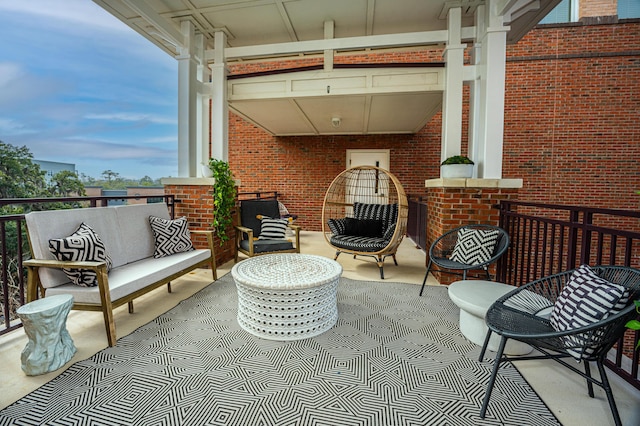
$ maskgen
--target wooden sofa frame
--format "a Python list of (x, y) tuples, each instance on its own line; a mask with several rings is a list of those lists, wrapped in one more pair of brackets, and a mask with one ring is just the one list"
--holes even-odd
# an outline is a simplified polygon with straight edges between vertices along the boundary
[[(103, 314), (107, 337), (109, 346), (115, 346), (117, 342), (116, 331), (113, 313), (114, 309), (127, 303), (129, 312), (133, 314), (133, 300), (167, 283), (168, 292), (171, 292), (171, 281), (198, 268), (211, 268), (213, 279), (217, 280), (213, 234), (213, 231), (203, 230), (192, 230), (192, 234), (206, 234), (209, 256), (204, 260), (189, 264), (183, 268), (143, 287), (116, 299), (112, 299), (106, 264), (102, 262), (96, 262), (60, 261), (52, 259), (32, 259), (22, 262), (28, 271), (27, 288), (27, 301), (29, 302), (46, 296), (46, 289), (41, 281), (40, 268), (48, 268), (59, 269), (71, 267), (87, 269), (97, 272), (97, 285), (100, 297), (100, 304), (90, 303), (74, 302), (72, 309), (90, 311), (101, 311)], [(28, 232), (31, 253), (34, 253), (34, 247), (30, 233)], [(95, 287), (77, 287), (76, 291), (82, 291), (82, 289), (91, 289)], [(108, 209), (114, 207), (98, 208), (99, 209)], [(40, 214), (48, 212), (37, 212)]]

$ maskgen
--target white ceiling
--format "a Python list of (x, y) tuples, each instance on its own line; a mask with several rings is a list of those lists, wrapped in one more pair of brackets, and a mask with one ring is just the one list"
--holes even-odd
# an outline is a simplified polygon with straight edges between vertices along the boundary
[[(180, 29), (182, 21), (192, 21), (196, 33), (205, 36), (205, 49), (213, 49), (215, 32), (222, 31), (226, 34), (229, 53), (236, 47), (238, 54), (231, 61), (249, 60), (247, 47), (319, 40), (325, 39), (325, 22), (333, 21), (334, 39), (355, 37), (391, 35), (446, 30), (446, 17), (449, 7), (463, 7), (463, 27), (473, 26), (473, 15), (478, 5), (485, 4), (486, 0), (175, 0), (93, 0), (98, 4), (172, 56), (178, 53), (175, 45), (181, 45), (184, 39)], [(320, 97), (308, 94), (284, 96), (260, 94), (234, 99), (233, 87), (239, 80), (230, 80), (230, 109), (275, 135), (357, 133), (412, 133), (420, 130), (440, 108), (442, 87), (417, 87), (412, 91), (398, 84), (383, 93), (370, 87), (357, 91)], [(495, 6), (511, 12), (510, 28), (507, 37), (510, 42), (516, 42), (561, 0), (495, 0)], [(340, 127), (330, 126), (333, 117), (341, 117)], [(294, 56), (322, 54), (322, 50), (301, 53)], [(259, 56), (252, 52), (251, 61)], [(463, 38), (472, 33), (463, 31)], [(345, 72), (336, 68), (335, 73)], [(356, 50), (349, 45), (349, 51)]]

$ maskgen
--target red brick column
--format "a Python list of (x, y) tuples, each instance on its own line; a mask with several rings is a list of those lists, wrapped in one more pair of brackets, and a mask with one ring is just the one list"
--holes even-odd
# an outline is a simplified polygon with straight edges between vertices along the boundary
[[(451, 229), (467, 224), (499, 224), (499, 211), (496, 207), (501, 200), (517, 199), (519, 190), (522, 185), (522, 179), (440, 179), (426, 180), (427, 194), (427, 248), (440, 236)], [(437, 272), (432, 268), (432, 274), (442, 284), (448, 284), (462, 278), (455, 275)]]
[[(206, 178), (170, 178), (163, 181), (166, 194), (174, 195), (176, 200), (175, 217), (186, 216), (190, 230), (213, 230), (213, 214), (214, 210), (212, 193), (214, 180)], [(216, 265), (221, 265), (234, 258), (235, 249), (234, 244), (235, 234), (232, 228), (226, 232), (230, 239), (221, 245), (218, 237), (214, 237), (214, 245)], [(206, 248), (206, 236), (192, 234), (192, 240), (195, 248)]]

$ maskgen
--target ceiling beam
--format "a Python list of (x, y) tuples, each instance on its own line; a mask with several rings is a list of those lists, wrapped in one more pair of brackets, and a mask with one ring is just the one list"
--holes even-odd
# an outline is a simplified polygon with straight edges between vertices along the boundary
[[(442, 44), (446, 43), (448, 36), (447, 30), (440, 30), (436, 31), (417, 32), (398, 34), (391, 34), (316, 40), (259, 45), (252, 46), (232, 47), (225, 48), (225, 55), (227, 59), (233, 59), (272, 56), (312, 52), (322, 52), (326, 50), (341, 50), (371, 48)], [(462, 35), (464, 39), (472, 39), (475, 31), (474, 27), (464, 27)], [(211, 49), (205, 52), (205, 59), (211, 62), (214, 58), (214, 53)]]
[(178, 47), (185, 47), (185, 40), (183, 34), (169, 21), (168, 21), (159, 14), (144, 0), (123, 0), (121, 1), (138, 14), (158, 31), (168, 41)]

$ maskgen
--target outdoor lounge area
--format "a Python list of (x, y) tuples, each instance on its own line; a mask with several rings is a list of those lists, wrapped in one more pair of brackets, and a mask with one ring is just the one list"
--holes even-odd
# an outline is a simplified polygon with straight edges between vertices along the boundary
[[(583, 380), (579, 376), (568, 373), (553, 363), (529, 362), (515, 365), (520, 372), (561, 424), (566, 426), (591, 424), (604, 425), (613, 424), (604, 393), (596, 387), (595, 400), (588, 397)], [(0, 405), (4, 407), (48, 382), (73, 364), (89, 357), (107, 347), (100, 313), (73, 311), (69, 316), (67, 323), (71, 335), (77, 345), (78, 351), (70, 363), (58, 371), (40, 376), (27, 377), (20, 369), (20, 353), (26, 342), (26, 337), (21, 329), (4, 336), (0, 341), (0, 374), (3, 378), (3, 391), (0, 397)], [(344, 279), (391, 285), (401, 284), (400, 288), (415, 299), (423, 279), (425, 268), (425, 253), (416, 248), (411, 240), (405, 238), (398, 250), (399, 266), (389, 265), (385, 270), (385, 280), (380, 279), (376, 263), (372, 259), (344, 257), (341, 261)], [(145, 335), (143, 326), (165, 312), (182, 299), (186, 299), (207, 286), (211, 281), (210, 270), (198, 270), (173, 282), (171, 297), (166, 297), (166, 289), (160, 288), (138, 299), (135, 314), (129, 314), (124, 306), (114, 311), (120, 339), (142, 327), (137, 333)], [(616, 376), (609, 374), (617, 404), (624, 425), (636, 425), (640, 418), (640, 394)], [(320, 232), (304, 232), (301, 236), (301, 252), (332, 258), (334, 254)], [(533, 418), (522, 418), (511, 424), (557, 424)], [(234, 263), (231, 261), (217, 268), (219, 277), (227, 276)], [(421, 408), (431, 412), (434, 408), (429, 405), (429, 397), (414, 409), (419, 412)], [(500, 379), (493, 394), (493, 406), (499, 406)], [(106, 351), (103, 361), (116, 367), (117, 361)], [(520, 395), (509, 395), (510, 399), (525, 401), (526, 392)], [(428, 287), (439, 286), (431, 275), (427, 281)], [(471, 356), (465, 361), (470, 366), (478, 361)], [(339, 315), (348, 316), (349, 312), (339, 306)], [(484, 392), (480, 392), (474, 398), (479, 405)], [(224, 404), (211, 401), (220, 410), (224, 410)], [(470, 344), (474, 347), (473, 354), (479, 353), (480, 346)], [(477, 413), (470, 412), (469, 415), (481, 422)], [(174, 367), (180, 366), (179, 357), (173, 360)], [(526, 407), (522, 405), (523, 413), (518, 415), (528, 416)], [(491, 359), (495, 353), (489, 352), (486, 359)], [(234, 345), (232, 340), (219, 344)], [(96, 391), (103, 386), (99, 383), (95, 383)], [(480, 379), (486, 384), (489, 375)], [(62, 402), (68, 397), (57, 396)], [(443, 410), (439, 418), (447, 415)], [(216, 373), (213, 365), (210, 372)], [(230, 317), (229, 321), (235, 321), (235, 317)], [(256, 375), (255, 380), (260, 381), (260, 377)], [(487, 416), (487, 424), (492, 424)], [(196, 386), (191, 392), (197, 392)], [(256, 388), (252, 392), (261, 392)]]
[[(640, 12), (626, 12), (628, 1), (564, 0), (374, 0), (355, 2), (300, 0), (214, 1), (94, 0), (97, 4), (178, 62), (176, 175), (161, 179), (172, 215), (201, 233), (210, 231), (216, 220), (218, 191), (206, 165), (219, 160), (229, 167), (228, 188), (236, 188), (234, 222), (214, 238), (192, 234), (195, 249), (215, 242), (215, 272), (196, 268), (179, 277), (165, 274), (136, 299), (136, 310), (124, 308), (129, 296), (120, 298), (113, 310), (111, 343), (105, 339), (105, 321), (99, 312), (71, 311), (66, 322), (77, 351), (61, 370), (27, 377), (21, 369), (21, 353), (28, 341), (22, 328), (0, 335), (0, 424), (30, 423), (181, 424), (270, 424), (403, 425), (413, 424), (552, 425), (613, 425), (611, 404), (600, 387), (591, 398), (584, 379), (551, 361), (509, 362), (495, 353), (522, 356), (507, 349), (506, 339), (516, 340), (507, 327), (489, 326), (503, 340), (484, 351), (477, 328), (474, 340), (460, 326), (461, 312), (482, 328), (504, 284), (522, 286), (584, 264), (640, 267), (639, 147), (640, 125), (636, 117), (640, 69)], [(277, 249), (260, 237), (263, 223), (277, 223), (276, 199), (296, 215), (291, 241), (275, 241), (298, 268), (306, 266), (300, 255), (322, 257), (315, 267), (331, 263), (331, 273), (301, 284), (270, 268), (266, 284), (261, 271), (272, 266), (259, 255)], [(608, 374), (622, 425), (640, 426), (639, 353), (633, 351), (640, 334), (628, 331), (613, 374)], [(499, 227), (506, 232), (497, 245), (481, 244), (491, 256), (478, 275), (466, 275), (467, 253), (443, 254), (439, 265), (427, 249), (453, 230), (476, 225)], [(282, 291), (304, 308), (308, 292), (325, 291), (309, 322), (331, 315), (309, 338), (263, 339), (274, 334), (270, 309), (287, 310), (290, 299), (271, 301), (271, 290)], [(341, 193), (348, 183), (339, 183), (336, 199), (326, 201), (333, 178), (355, 168), (371, 168), (373, 194)], [(253, 212), (255, 230), (246, 226), (240, 194), (259, 194), (273, 191), (273, 213)], [(442, 171), (448, 160), (466, 156), (468, 175), (451, 177)], [(385, 188), (387, 171), (397, 179), (402, 197)], [(566, 6), (565, 20), (543, 21), (557, 6)], [(478, 297), (467, 288), (480, 278), (489, 290)], [(30, 254), (18, 252), (14, 268), (20, 272)], [(291, 309), (276, 318), (307, 315), (306, 309)], [(465, 271), (458, 277), (445, 270)], [(616, 323), (615, 335), (625, 327)]]

